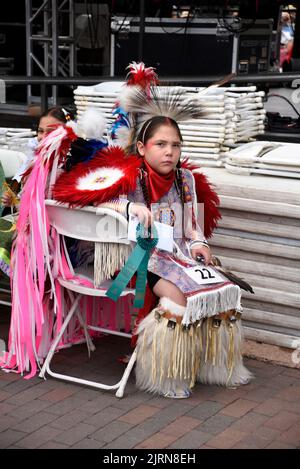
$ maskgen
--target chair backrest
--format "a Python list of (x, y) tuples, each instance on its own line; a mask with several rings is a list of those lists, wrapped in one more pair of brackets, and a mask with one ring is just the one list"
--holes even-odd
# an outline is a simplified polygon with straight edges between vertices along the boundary
[(26, 155), (22, 152), (5, 149), (0, 149), (0, 159), (4, 172), (5, 177), (8, 178), (12, 178), (16, 173), (26, 158)]
[(50, 224), (55, 227), (59, 234), (82, 240), (97, 242), (115, 243), (126, 244), (130, 244), (127, 232), (128, 225), (127, 221), (123, 216), (111, 209), (98, 207), (89, 206), (81, 208), (70, 209), (67, 205), (61, 204), (53, 200), (48, 199), (45, 201)]

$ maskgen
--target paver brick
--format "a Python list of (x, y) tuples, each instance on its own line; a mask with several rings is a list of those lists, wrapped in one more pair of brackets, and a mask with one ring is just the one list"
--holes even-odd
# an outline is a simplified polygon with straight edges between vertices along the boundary
[(34, 400), (23, 405), (15, 406), (9, 411), (9, 415), (15, 417), (20, 420), (23, 420), (30, 417), (35, 414), (49, 407), (49, 403), (47, 401), (43, 401), (39, 399), (34, 399)]
[(49, 402), (49, 406), (47, 409), (48, 412), (53, 413), (57, 415), (63, 415), (74, 410), (75, 409), (80, 409), (84, 402), (80, 399), (73, 395), (67, 397), (61, 401), (52, 404), (48, 401), (45, 402)]
[(3, 390), (0, 390), (0, 402), (5, 400), (9, 397), (12, 395), (8, 392)]
[(43, 426), (48, 424), (58, 417), (55, 415), (42, 411), (38, 413), (37, 413), (29, 418), (24, 420), (20, 422), (18, 422), (11, 426), (12, 429), (30, 433), (35, 431)]
[(95, 426), (97, 428), (95, 429), (101, 428), (118, 418), (124, 413), (124, 410), (122, 410), (118, 408), (110, 406), (103, 409), (99, 412), (98, 413), (91, 416), (88, 416), (84, 421), (84, 423), (87, 423)]
[(295, 424), (299, 423), (299, 415), (285, 411), (282, 411), (270, 419), (265, 422), (264, 425), (271, 428), (278, 429), (283, 431), (288, 429)]
[(300, 386), (298, 385), (292, 385), (287, 388), (282, 390), (278, 393), (277, 393), (275, 397), (279, 399), (281, 399), (289, 401), (295, 401), (300, 400)]
[(39, 446), (39, 449), (69, 449), (69, 446), (58, 442), (52, 441), (48, 441), (43, 444)]
[(189, 432), (200, 425), (200, 420), (192, 418), (193, 417), (183, 416), (179, 417), (179, 418), (162, 429), (162, 432), (172, 436), (177, 436), (177, 439), (178, 438)]
[(268, 399), (265, 401), (256, 406), (255, 411), (255, 412), (269, 416), (273, 416), (277, 414), (283, 407), (282, 401), (278, 399), (274, 398), (270, 398), (272, 399)]
[(278, 441), (273, 441), (273, 442), (269, 444), (266, 448), (267, 449), (295, 449), (295, 446), (282, 442)]
[(53, 389), (41, 396), (40, 399), (45, 400), (52, 402), (58, 402), (63, 400), (70, 396), (75, 394), (75, 390), (67, 386), (64, 388), (59, 388)]
[[(35, 399), (39, 398), (43, 395), (45, 391), (40, 387), (31, 385), (30, 387), (27, 387), (23, 389), (16, 391), (14, 395), (7, 399), (6, 402), (17, 405), (23, 405), (32, 401)], [(13, 384), (16, 385), (15, 381)], [(20, 380), (22, 379), (21, 377)]]
[(191, 417), (197, 418), (204, 421), (205, 420), (218, 412), (223, 407), (222, 404), (215, 402), (209, 400), (209, 401), (204, 402), (199, 404), (199, 405), (188, 412), (187, 415)]
[(25, 436), (26, 436), (26, 433), (14, 430), (9, 429), (5, 431), (0, 433), (0, 448), (3, 449), (7, 448), (14, 444), (18, 442)]
[(251, 411), (246, 414), (240, 418), (235, 421), (230, 427), (236, 430), (240, 430), (246, 432), (253, 432), (262, 425), (268, 420), (268, 417), (264, 415), (256, 413), (256, 412)]
[(166, 448), (173, 442), (177, 439), (177, 437), (169, 435), (160, 432), (153, 435), (147, 439), (137, 445), (135, 448), (140, 449), (161, 449)]
[(263, 425), (255, 429), (255, 435), (259, 436), (258, 437), (266, 439), (271, 441), (277, 439), (278, 435), (282, 434), (281, 433), (281, 430), (275, 429), (268, 427), (266, 427)]
[(71, 446), (72, 449), (97, 449), (102, 448), (105, 444), (105, 442), (102, 442), (88, 437), (83, 439)]
[(293, 426), (279, 436), (277, 438), (278, 441), (293, 445), (299, 448), (300, 446), (300, 422), (299, 420), (299, 424)]
[[(18, 423), (18, 419), (9, 415), (5, 415), (1, 417), (0, 422), (0, 432), (2, 432), (8, 429)], [(1, 444), (0, 447), (1, 449)]]
[(222, 414), (227, 415), (235, 417), (241, 417), (251, 410), (257, 405), (253, 402), (245, 399), (239, 399), (224, 408), (219, 412)]
[(236, 418), (231, 416), (223, 415), (221, 413), (217, 413), (202, 423), (200, 427), (201, 431), (209, 433), (213, 435), (217, 434), (229, 427), (236, 421)]
[(240, 398), (244, 397), (246, 392), (244, 388), (240, 387), (236, 389), (231, 389), (223, 388), (224, 387), (220, 388), (212, 395), (211, 400), (214, 401), (218, 402), (221, 404), (227, 405), (235, 401)]
[(159, 408), (145, 404), (142, 404), (134, 409), (127, 413), (122, 415), (119, 419), (121, 421), (127, 422), (133, 424), (138, 424), (142, 422), (153, 415), (159, 412)]
[[(251, 400), (258, 403), (262, 402), (266, 400), (275, 396), (278, 391), (278, 389), (272, 388), (268, 386), (258, 386), (258, 387), (254, 389), (246, 394), (245, 395), (245, 399), (247, 400)], [(270, 379), (269, 382), (270, 384)]]
[(59, 428), (62, 430), (67, 430), (81, 422), (86, 419), (86, 413), (80, 410), (72, 410), (71, 412), (60, 417), (55, 416), (55, 420), (51, 421), (51, 426), (55, 428)]
[(76, 425), (76, 426), (69, 430), (59, 434), (54, 437), (53, 440), (71, 446), (75, 444), (89, 435), (93, 434), (95, 432), (96, 428), (92, 425), (84, 424), (85, 423), (80, 423)]
[(229, 449), (239, 442), (245, 437), (247, 436), (247, 433), (232, 429), (233, 428), (228, 428), (222, 432), (207, 441), (207, 444), (217, 449)]
[(235, 445), (231, 448), (236, 449), (264, 449), (269, 443), (270, 445), (270, 440), (258, 437), (259, 436), (251, 434), (249, 435), (248, 435)]
[(91, 435), (92, 438), (103, 442), (103, 444), (110, 443), (108, 442), (112, 441), (120, 436), (126, 432), (131, 428), (132, 428), (132, 424), (118, 420), (118, 421), (115, 420), (102, 428)]
[(199, 448), (210, 439), (212, 435), (208, 433), (203, 432), (199, 429), (194, 429), (172, 443), (169, 447), (173, 449), (197, 449)]
[(60, 429), (56, 429), (51, 427), (47, 425), (47, 426), (40, 428), (34, 432), (28, 435), (17, 442), (17, 445), (22, 448), (29, 449), (33, 449), (38, 448), (42, 445), (49, 441), (53, 440), (56, 436), (62, 434)]

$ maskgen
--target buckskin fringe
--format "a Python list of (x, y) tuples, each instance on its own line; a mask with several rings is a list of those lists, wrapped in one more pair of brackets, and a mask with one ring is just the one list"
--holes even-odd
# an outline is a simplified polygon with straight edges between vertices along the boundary
[(252, 375), (243, 364), (242, 351), (242, 327), (240, 318), (233, 322), (228, 319), (219, 321), (214, 318), (208, 318), (203, 321), (202, 330), (202, 335), (203, 347), (201, 355), (200, 366), (197, 375), (197, 381), (204, 384), (228, 386), (228, 387), (237, 386), (241, 384), (245, 384), (250, 381)]
[(131, 252), (132, 248), (130, 245), (126, 245), (118, 243), (114, 243), (96, 242), (95, 245), (94, 270), (94, 282), (96, 287), (99, 287), (102, 281), (111, 277), (114, 273), (122, 268), (127, 260)]
[(241, 292), (239, 286), (231, 284), (225, 284), (225, 285), (209, 291), (203, 291), (197, 294), (187, 297), (187, 306), (182, 322), (183, 325), (188, 325), (201, 319), (215, 315), (222, 311), (227, 311), (231, 309), (241, 309)]
[(138, 328), (137, 356), (136, 375), (136, 383), (139, 388), (153, 393), (164, 394), (179, 388), (187, 391), (194, 386), (197, 371), (201, 353), (201, 335), (200, 328), (196, 324), (185, 330), (180, 323), (180, 316), (176, 313), (179, 320), (175, 322), (173, 328), (168, 327), (169, 320), (161, 315), (165, 312), (159, 306), (150, 313), (140, 324)]

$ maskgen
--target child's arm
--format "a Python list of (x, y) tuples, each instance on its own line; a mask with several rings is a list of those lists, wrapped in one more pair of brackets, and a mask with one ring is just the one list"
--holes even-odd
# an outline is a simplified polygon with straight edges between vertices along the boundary
[(116, 211), (124, 216), (128, 219), (130, 214), (134, 215), (138, 218), (139, 222), (143, 224), (146, 228), (152, 224), (154, 220), (153, 221), (153, 216), (149, 209), (143, 204), (136, 203), (130, 202), (127, 199), (120, 198), (116, 199), (113, 199), (109, 201), (99, 204), (99, 207), (108, 208)]

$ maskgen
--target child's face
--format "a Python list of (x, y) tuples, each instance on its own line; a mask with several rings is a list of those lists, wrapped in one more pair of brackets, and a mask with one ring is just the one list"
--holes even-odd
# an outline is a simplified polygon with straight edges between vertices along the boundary
[(181, 142), (177, 131), (172, 126), (166, 125), (161, 125), (149, 140), (144, 144), (141, 142), (137, 142), (137, 147), (140, 155), (144, 157), (147, 163), (156, 171), (161, 174), (167, 174), (172, 170), (174, 170), (179, 160), (181, 152)]
[(63, 125), (63, 123), (59, 120), (52, 116), (46, 116), (41, 118), (39, 124), (37, 132), (37, 140), (40, 141), (44, 138), (51, 132), (59, 125)]

